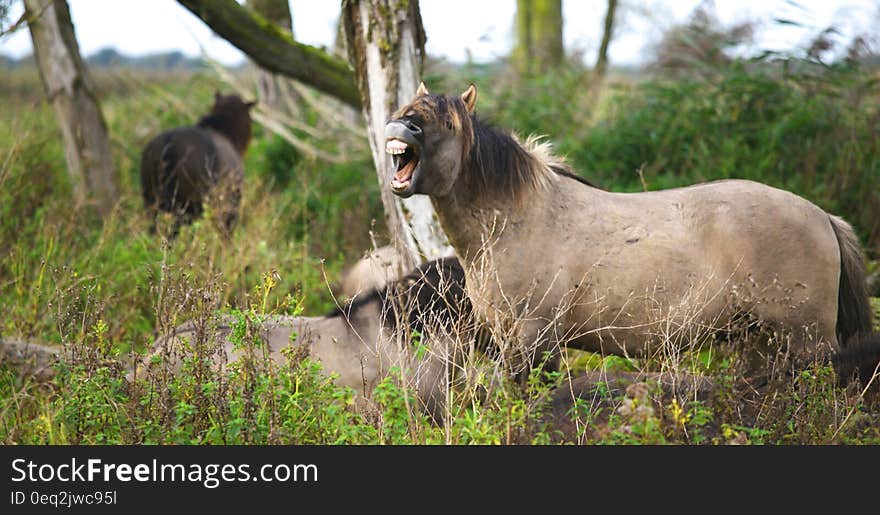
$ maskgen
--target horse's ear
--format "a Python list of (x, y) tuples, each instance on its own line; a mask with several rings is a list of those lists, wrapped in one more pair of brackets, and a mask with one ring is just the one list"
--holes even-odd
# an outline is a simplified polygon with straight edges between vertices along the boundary
[(422, 96), (429, 95), (429, 91), (428, 90), (424, 83), (425, 82), (420, 82), (416, 94), (417, 97)]
[(215, 103), (219, 101), (222, 95), (221, 94), (219, 90), (215, 90), (214, 97)]
[(476, 104), (477, 96), (477, 90), (475, 85), (471, 83), (465, 92), (461, 94), (461, 99), (464, 103), (469, 113), (473, 112)]

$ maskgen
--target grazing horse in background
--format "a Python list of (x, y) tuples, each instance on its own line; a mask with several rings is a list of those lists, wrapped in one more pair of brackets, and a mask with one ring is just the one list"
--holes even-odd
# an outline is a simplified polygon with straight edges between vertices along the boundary
[(230, 233), (238, 217), (244, 173), (242, 158), (251, 138), (251, 122), (250, 111), (256, 102), (245, 102), (239, 95), (222, 95), (217, 91), (212, 110), (194, 126), (177, 128), (161, 133), (150, 141), (143, 150), (140, 170), (143, 200), (152, 221), (159, 211), (175, 214), (174, 235), (182, 224), (188, 224), (202, 215), (204, 202), (212, 207), (220, 228), (226, 235)]
[(637, 193), (609, 193), (578, 180), (544, 143), (525, 141), (485, 124), (473, 114), (478, 92), (472, 84), (461, 96), (432, 95), (421, 84), (413, 102), (400, 108), (386, 125), (386, 152), (392, 155), (396, 170), (389, 185), (397, 196), (428, 195), (466, 273), (467, 292), (478, 318), (493, 328), (493, 338), (502, 333), (510, 343), (508, 352), (513, 373), (521, 373), (546, 352), (568, 345), (590, 351), (626, 355), (666, 355), (710, 341), (723, 332), (741, 329), (759, 333), (742, 351), (751, 370), (766, 372), (767, 359), (783, 350), (798, 363), (837, 350), (855, 335), (871, 332), (871, 316), (865, 286), (864, 256), (854, 230), (842, 219), (789, 192), (746, 180), (723, 180), (683, 188)]

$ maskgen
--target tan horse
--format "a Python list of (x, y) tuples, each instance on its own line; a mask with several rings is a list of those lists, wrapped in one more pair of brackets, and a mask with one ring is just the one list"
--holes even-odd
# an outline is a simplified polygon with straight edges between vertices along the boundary
[[(324, 317), (270, 316), (257, 328), (258, 340), (265, 344), (269, 358), (280, 364), (285, 363), (287, 351), (299, 352), (321, 363), (324, 373), (336, 375), (336, 384), (352, 388), (359, 396), (369, 397), (376, 385), (395, 368), (399, 369), (405, 385), (415, 390), (421, 407), (438, 422), (442, 421), (445, 395), (454, 366), (464, 360), (461, 342), (473, 341), (467, 321), (471, 310), (463, 289), (463, 270), (456, 258), (442, 258), (422, 265), (399, 280), (361, 294)], [(214, 364), (222, 367), (241, 358), (244, 351), (234, 345), (230, 336), (236, 320), (227, 316), (213, 323), (185, 323), (152, 345), (151, 356), (162, 355), (165, 359), (154, 365), (152, 357), (144, 359), (138, 373), (142, 374), (146, 366), (167, 366), (174, 370), (178, 369), (184, 356), (193, 354), (198, 341)], [(421, 336), (414, 342), (413, 331)]]
[(794, 357), (808, 359), (825, 350), (836, 350), (855, 334), (871, 331), (871, 317), (864, 285), (863, 253), (849, 224), (791, 193), (746, 180), (725, 180), (676, 189), (639, 193), (612, 193), (589, 186), (533, 139), (521, 143), (516, 137), (486, 125), (473, 115), (477, 92), (473, 84), (460, 96), (431, 95), (422, 84), (413, 102), (399, 109), (386, 126), (386, 152), (392, 155), (396, 172), (389, 185), (400, 197), (429, 194), (444, 229), (465, 269), (468, 295), (478, 316), (513, 341), (509, 352), (520, 371), (544, 351), (564, 343), (590, 351), (628, 355), (673, 353), (697, 341), (708, 341), (722, 331), (759, 326), (769, 335), (747, 350), (756, 364), (783, 348)]
[(351, 298), (359, 294), (375, 289), (381, 289), (385, 284), (398, 280), (407, 271), (403, 267), (403, 261), (394, 247), (389, 245), (377, 248), (369, 252), (344, 273), (338, 292), (344, 297)]

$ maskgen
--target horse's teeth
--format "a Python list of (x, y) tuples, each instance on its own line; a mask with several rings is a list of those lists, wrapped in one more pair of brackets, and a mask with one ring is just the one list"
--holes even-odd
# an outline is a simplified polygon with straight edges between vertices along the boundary
[(408, 145), (402, 141), (398, 140), (391, 140), (386, 143), (386, 153), (394, 155), (400, 154), (404, 153)]

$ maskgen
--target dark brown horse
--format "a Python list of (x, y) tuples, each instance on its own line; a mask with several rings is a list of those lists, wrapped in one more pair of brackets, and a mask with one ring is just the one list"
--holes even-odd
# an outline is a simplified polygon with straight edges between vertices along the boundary
[(250, 110), (256, 103), (243, 101), (238, 95), (222, 95), (217, 91), (212, 110), (194, 126), (182, 127), (163, 132), (151, 140), (143, 150), (140, 169), (143, 201), (152, 221), (160, 210), (175, 215), (174, 235), (182, 224), (188, 224), (203, 214), (203, 203), (211, 206), (219, 226), (225, 234), (229, 234), (238, 217), (244, 173), (242, 159), (251, 138), (251, 123)]

